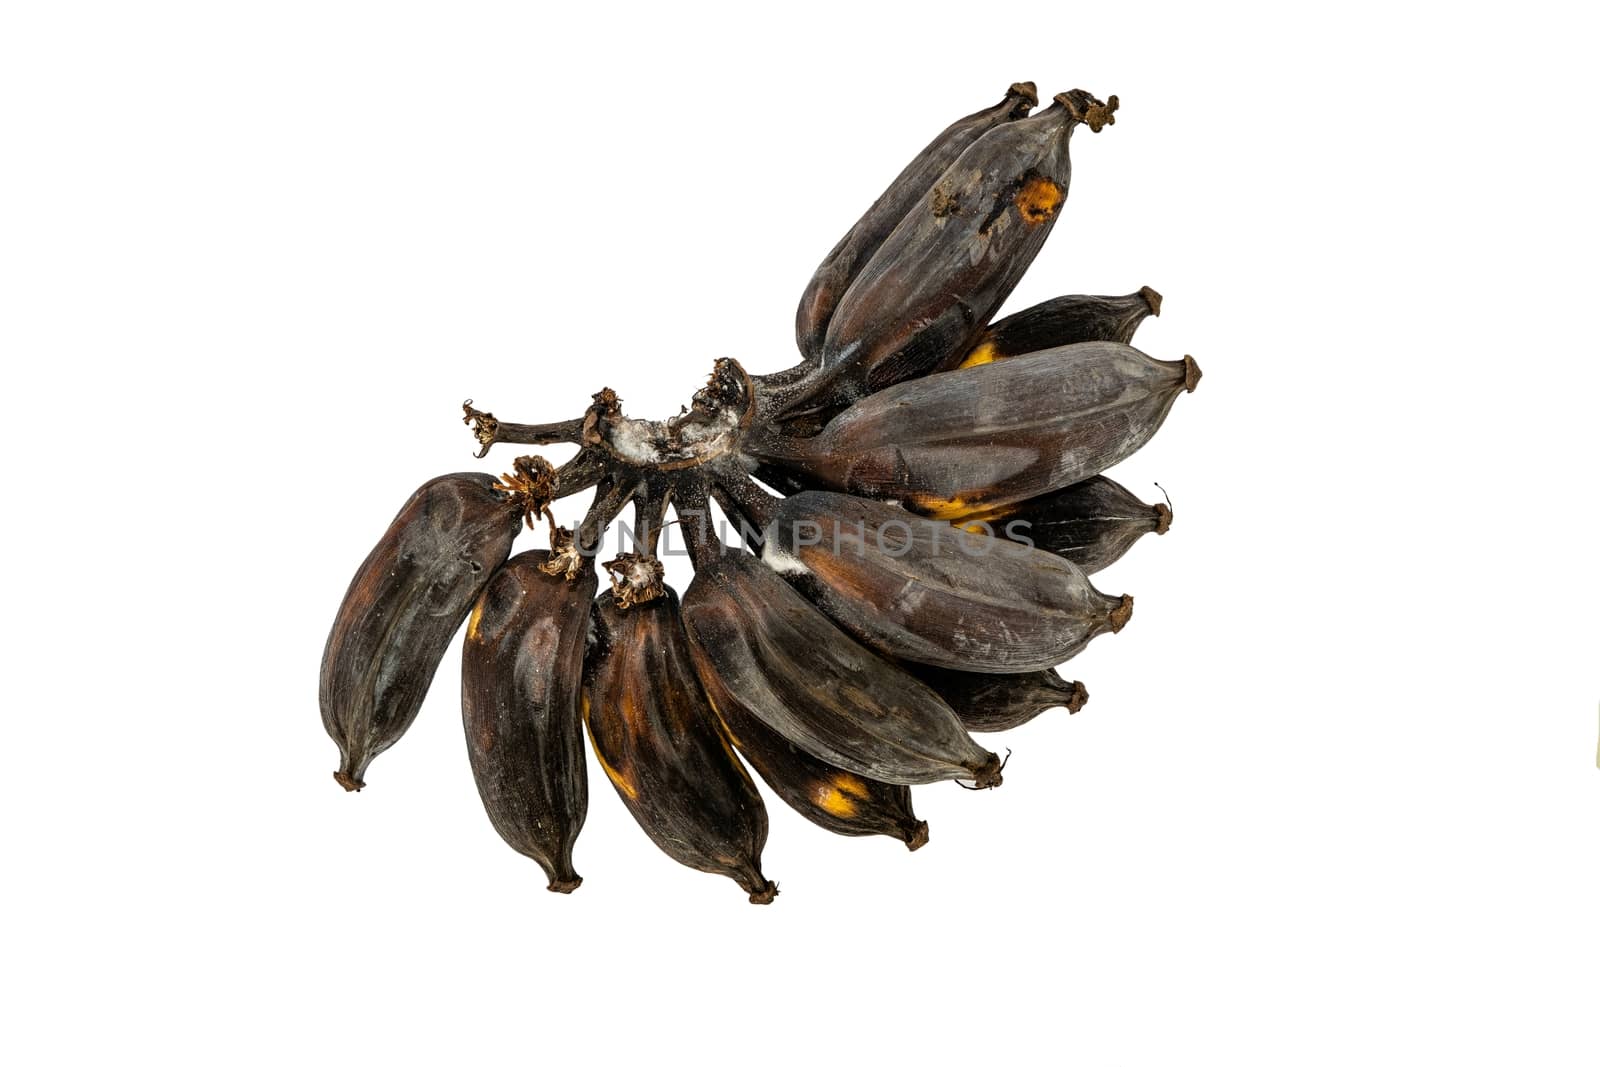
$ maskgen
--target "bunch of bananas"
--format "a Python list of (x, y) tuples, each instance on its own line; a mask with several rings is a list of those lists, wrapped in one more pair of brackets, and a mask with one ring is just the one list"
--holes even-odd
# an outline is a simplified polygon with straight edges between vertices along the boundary
[[(581, 733), (644, 833), (677, 862), (731, 878), (758, 904), (778, 892), (760, 868), (768, 820), (746, 763), (790, 806), (836, 834), (885, 834), (918, 849), (929, 833), (912, 809), (909, 786), (953, 778), (980, 789), (1001, 784), (1002, 761), (968, 733), (1013, 728), (1051, 707), (1082, 708), (1088, 693), (1052, 669), (1131, 617), (1132, 597), (1102, 594), (1088, 578), (1172, 518), (1100, 474), (1145, 444), (1200, 374), (1193, 360), (1159, 362), (1128, 345), (1138, 324), (1161, 307), (1153, 289), (1119, 297), (1067, 296), (990, 322), (1048, 236), (1068, 192), (1070, 133), (1112, 124), (1117, 103), (1072, 90), (1039, 111), (1032, 83), (1015, 84), (1000, 103), (949, 125), (906, 168), (824, 260), (802, 298), (795, 331), (804, 360), (785, 371), (752, 379), (734, 360), (720, 360), (688, 409), (664, 422), (627, 418), (614, 391), (602, 390), (579, 419), (518, 425), (463, 405), (484, 454), (492, 444), (579, 444), (578, 454), (560, 468), (526, 455), (502, 478), (462, 473), (433, 479), (414, 493), (356, 574), (326, 642), (320, 692), (324, 724), (342, 751), (336, 781), (358, 791), (370, 762), (409, 728), (452, 636), (465, 620), (462, 709), (473, 771), (489, 817), (506, 842), (541, 865), (554, 892), (579, 886), (571, 855), (588, 807)], [(696, 571), (681, 600), (664, 582), (658, 551), (672, 510)], [(605, 531), (632, 505), (634, 549), (596, 566)], [(592, 488), (594, 501), (577, 529), (556, 526), (550, 502)], [(550, 549), (509, 556), (518, 530), (548, 522)], [(709, 522), (713, 500), (739, 527), (733, 546)]]

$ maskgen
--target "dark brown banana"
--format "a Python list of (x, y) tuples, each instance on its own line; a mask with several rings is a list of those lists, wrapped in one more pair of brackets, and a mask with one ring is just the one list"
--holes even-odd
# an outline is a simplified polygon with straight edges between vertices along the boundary
[(585, 820), (587, 801), (581, 701), (585, 645), (598, 581), (593, 565), (555, 575), (547, 571), (551, 553), (531, 550), (511, 558), (492, 578), (473, 609), (463, 649), (462, 683), (463, 722), (473, 771), (483, 804), (496, 830), (513, 849), (539, 863), (549, 877), (549, 890), (568, 894), (582, 882), (572, 867), (572, 848)]
[(804, 492), (774, 503), (764, 527), (763, 559), (840, 626), (863, 643), (895, 659), (965, 671), (1001, 674), (1047, 669), (1074, 656), (1099, 634), (1120, 631), (1132, 614), (1132, 598), (1109, 596), (1095, 589), (1079, 569), (1058, 556), (1003, 539), (976, 534), (883, 503), (835, 493)]
[(975, 345), (960, 361), (959, 366), (968, 367), (1067, 345), (1093, 341), (1113, 341), (1129, 345), (1141, 321), (1150, 316), (1159, 316), (1162, 298), (1155, 290), (1144, 286), (1138, 292), (1124, 296), (1071, 295), (1059, 297), (1020, 311), (993, 324), (984, 331)]
[(860, 397), (960, 360), (1016, 285), (1047, 238), (1067, 195), (1071, 169), (1067, 145), (1073, 128), (1085, 122), (1095, 131), (1114, 120), (1115, 96), (1105, 105), (1080, 89), (1058, 95), (1051, 106), (1030, 117), (993, 127), (962, 153), (912, 207), (859, 272), (839, 302), (828, 324), (816, 372), (774, 398), (773, 413), (778, 420), (823, 415)]
[(752, 458), (792, 469), (803, 479), (859, 495), (897, 501), (928, 516), (955, 517), (1043, 495), (1094, 476), (1132, 454), (1156, 433), (1179, 393), (1196, 388), (1201, 370), (1188, 355), (1180, 362), (1161, 362), (1131, 347), (1113, 342), (1090, 342), (905, 382), (860, 400), (833, 419), (818, 436), (799, 440), (770, 433), (752, 433), (743, 446)]
[(1088, 701), (1088, 692), (1080, 681), (1065, 681), (1054, 669), (1015, 674), (984, 674), (955, 671), (917, 665), (908, 669), (942, 696), (970, 731), (991, 732), (1009, 730), (1028, 722), (1050, 708), (1065, 707), (1070, 714), (1076, 714)]
[(997, 125), (1024, 117), (1038, 102), (1035, 86), (1030, 81), (1013, 84), (1001, 102), (958, 120), (939, 134), (907, 165), (820, 264), (800, 301), (796, 317), (796, 341), (807, 362), (815, 362), (821, 354), (828, 324), (842, 297), (860, 270), (900, 222), (949, 167), (979, 137)]
[(487, 474), (463, 473), (435, 478), (416, 490), (359, 568), (346, 593), (325, 646), (320, 675), (320, 701), (324, 727), (340, 747), (341, 763), (333, 777), (347, 790), (360, 790), (370, 761), (398, 740), (414, 721), (447, 646), (494, 570), (506, 560), (524, 513), (524, 498)]
[(717, 709), (722, 722), (740, 753), (783, 801), (814, 824), (845, 836), (885, 835), (904, 842), (912, 852), (927, 843), (929, 826), (914, 815), (910, 787), (875, 781), (815, 759), (751, 714), (737, 701)]
[(1166, 503), (1146, 504), (1121, 485), (1102, 474), (1044, 496), (983, 511), (952, 520), (968, 532), (992, 534), (1058, 555), (1078, 566), (1085, 574), (1095, 574), (1123, 556), (1139, 538), (1150, 532), (1165, 534), (1172, 524), (1172, 510)]
[(760, 860), (768, 830), (766, 811), (758, 792), (733, 750), (698, 681), (682, 624), (677, 595), (667, 586), (660, 593), (624, 608), (612, 591), (602, 595), (593, 607), (594, 635), (586, 666), (584, 717), (597, 758), (625, 805), (647, 835), (666, 855), (691, 868), (732, 878), (758, 905), (772, 902), (778, 888), (762, 874)]
[(821, 761), (878, 781), (904, 785), (968, 778), (982, 788), (1000, 784), (1000, 758), (974, 744), (953, 713), (929, 688), (852, 640), (763, 563), (742, 550), (708, 551), (696, 551), (696, 575), (683, 599), (684, 615), (698, 672), (708, 696), (725, 720), (754, 717)]

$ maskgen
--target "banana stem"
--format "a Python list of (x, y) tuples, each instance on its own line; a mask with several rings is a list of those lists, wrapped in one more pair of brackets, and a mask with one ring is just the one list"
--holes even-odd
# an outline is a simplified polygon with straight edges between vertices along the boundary
[(704, 484), (697, 480), (682, 487), (672, 503), (694, 567), (699, 570), (711, 564), (720, 553), (720, 544), (713, 545), (714, 539), (710, 533), (712, 527), (708, 500)]
[(543, 424), (524, 424), (501, 422), (493, 414), (475, 409), (469, 400), (463, 403), (463, 422), (472, 425), (472, 431), (480, 446), (477, 458), (483, 458), (494, 444), (509, 443), (533, 445), (546, 445), (560, 443), (582, 444), (583, 418)]
[(541, 445), (560, 443), (581, 443), (582, 418), (552, 423), (536, 424), (500, 423), (492, 444), (511, 443)]
[(797, 364), (783, 370), (766, 374), (752, 376), (752, 380), (758, 391), (770, 391), (791, 385), (810, 374), (815, 368), (816, 360), (806, 359)]
[(599, 486), (589, 509), (576, 532), (575, 541), (578, 552), (582, 555), (594, 555), (606, 530), (632, 497), (637, 487), (636, 483), (608, 479)]
[(764, 535), (761, 528), (756, 528), (752, 526), (750, 517), (742, 512), (733, 498), (721, 485), (713, 482), (710, 488), (711, 495), (727, 515), (739, 524), (739, 534), (746, 547), (759, 556), (764, 541)]
[(766, 462), (779, 462), (803, 460), (809, 451), (807, 438), (788, 436), (765, 420), (756, 420), (740, 443), (740, 451), (747, 456)]
[[(711, 469), (713, 480), (713, 492), (721, 491), (717, 498), (727, 510), (738, 513), (748, 522), (764, 530), (773, 521), (777, 500), (760, 487), (743, 467), (736, 463), (719, 463)], [(724, 494), (733, 503), (731, 508), (723, 498)]]
[(648, 485), (633, 501), (635, 524), (634, 539), (636, 546), (645, 556), (657, 557), (660, 537), (670, 503), (671, 493), (653, 485)]
[(557, 484), (553, 499), (560, 499), (593, 488), (605, 476), (607, 469), (605, 462), (594, 450), (585, 448), (556, 470)]

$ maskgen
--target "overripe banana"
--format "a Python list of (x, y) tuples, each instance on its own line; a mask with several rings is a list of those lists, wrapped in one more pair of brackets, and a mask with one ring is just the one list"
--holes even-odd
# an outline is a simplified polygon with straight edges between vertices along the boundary
[(802, 296), (796, 315), (796, 342), (809, 364), (821, 357), (828, 324), (845, 293), (862, 268), (903, 219), (957, 158), (982, 135), (996, 126), (1025, 116), (1039, 102), (1032, 82), (1013, 83), (1000, 103), (957, 120), (945, 129), (910, 162), (820, 264)]
[[(594, 751), (617, 793), (647, 836), (667, 855), (690, 868), (729, 877), (748, 893), (752, 903), (771, 903), (777, 887), (761, 873), (761, 854), (767, 835), (767, 816), (760, 796), (729, 743), (697, 680), (674, 591), (667, 587), (642, 602), (607, 591), (593, 604), (594, 638), (587, 658), (584, 713)], [(642, 585), (624, 578), (621, 589)]]
[(1075, 126), (1087, 123), (1094, 131), (1114, 121), (1115, 97), (1104, 103), (1079, 89), (1057, 95), (1052, 104), (1035, 115), (992, 127), (957, 157), (916, 203), (860, 269), (830, 317), (814, 371), (785, 391), (773, 414), (780, 420), (834, 410), (872, 392), (934, 370), (966, 352), (1022, 276), (1050, 233), (1067, 195), (1071, 169), (1067, 143)]
[(968, 367), (1067, 345), (1093, 341), (1131, 342), (1139, 324), (1148, 316), (1159, 315), (1162, 297), (1155, 290), (1144, 286), (1138, 292), (1122, 296), (1069, 295), (1056, 298), (1023, 310), (998, 321), (985, 330), (974, 347), (961, 358), (960, 367)]
[[(506, 560), (526, 507), (523, 494), (486, 474), (464, 473), (441, 476), (426, 483), (411, 496), (358, 570), (347, 591), (325, 645), (320, 678), (320, 701), (324, 726), (340, 748), (341, 760), (334, 777), (347, 791), (361, 790), (370, 760), (399, 740), (415, 719), (448, 644), (495, 569)], [(542, 459), (528, 469), (549, 471)]]
[(592, 602), (599, 582), (591, 565), (573, 574), (547, 566), (553, 558), (545, 551), (528, 551), (509, 559), (491, 579), (472, 611), (463, 648), (462, 679), (463, 722), (472, 769), (485, 810), (496, 830), (512, 848), (537, 862), (546, 872), (551, 892), (571, 893), (582, 882), (572, 866), (572, 850), (587, 813), (587, 782), (583, 752), (582, 699), (583, 663)]
[(909, 508), (937, 517), (954, 517), (1039, 496), (1094, 476), (1136, 451), (1159, 429), (1177, 396), (1196, 387), (1201, 374), (1192, 357), (1168, 363), (1116, 342), (1089, 342), (904, 382), (854, 403), (812, 438), (794, 439), (770, 432), (754, 434), (747, 447), (757, 460), (790, 468), (806, 480), (862, 496), (899, 501)]

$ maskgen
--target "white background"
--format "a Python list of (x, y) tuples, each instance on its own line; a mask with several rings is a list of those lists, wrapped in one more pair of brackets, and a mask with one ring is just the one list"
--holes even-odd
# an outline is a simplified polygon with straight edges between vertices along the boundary
[[(1597, 711), (1593, 88), (1587, 33), (1541, 4), (1264, 6), (812, 4), (571, 12), (483, 4), (11, 4), (0, 19), (0, 271), (8, 592), (4, 717), (6, 1059), (11, 1062), (688, 1062), (1589, 1063), (1600, 1054), (1600, 772), (1595, 769)], [(513, 421), (571, 416), (607, 383), (640, 415), (675, 412), (719, 355), (765, 371), (793, 362), (792, 310), (813, 266), (928, 136), (1021, 78), (1122, 97), (1116, 126), (1074, 138), (1075, 176), (1064, 217), (1010, 307), (1068, 292), (1162, 291), (1167, 305), (1139, 342), (1162, 359), (1194, 353), (1206, 380), (1118, 477), (1149, 499), (1170, 490), (1178, 518), (1098, 582), (1139, 598), (1134, 623), (1068, 665), (1094, 699), (993, 741), (1015, 750), (1002, 790), (918, 789), (930, 847), (831, 837), (773, 801), (765, 867), (784, 892), (770, 909), (655, 852), (595, 770), (575, 896), (555, 897), (482, 817), (459, 732), (453, 652), (413, 732), (375, 764), (360, 796), (340, 792), (316, 707), (317, 660), (347, 579), (410, 490), (437, 472), (506, 469), (514, 451), (477, 462), (457, 405), (467, 397)]]

